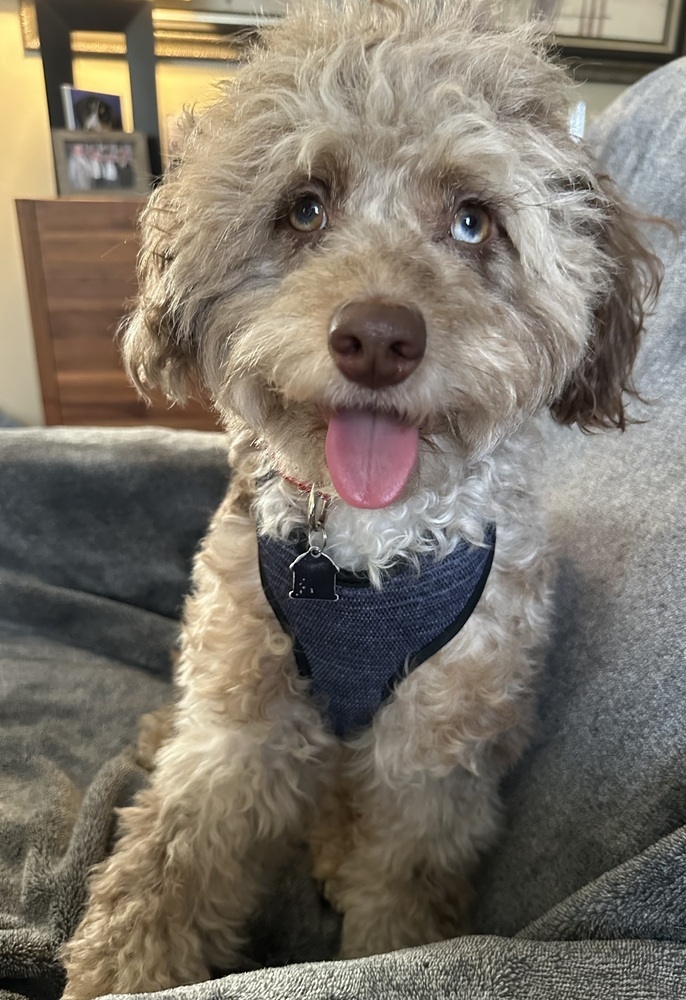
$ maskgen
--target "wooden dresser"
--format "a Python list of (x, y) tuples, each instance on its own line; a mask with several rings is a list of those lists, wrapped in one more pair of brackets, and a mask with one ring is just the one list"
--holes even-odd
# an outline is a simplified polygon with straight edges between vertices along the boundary
[(60, 199), (16, 202), (46, 423), (104, 425), (159, 424), (177, 428), (218, 429), (215, 417), (197, 401), (185, 407), (172, 407), (159, 395), (149, 408), (130, 386), (122, 367), (114, 335), (135, 294), (135, 264), (138, 247), (135, 224), (144, 200)]

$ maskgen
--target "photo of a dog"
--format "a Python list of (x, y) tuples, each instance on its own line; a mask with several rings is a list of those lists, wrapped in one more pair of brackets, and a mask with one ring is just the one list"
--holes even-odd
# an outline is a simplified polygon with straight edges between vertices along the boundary
[(645, 311), (659, 285), (659, 263), (644, 246), (636, 217), (567, 126), (576, 93), (532, 27), (504, 28), (486, 0), (348, 0), (305, 3), (272, 28), (214, 106), (186, 123), (182, 155), (143, 213), (139, 303), (122, 337), (129, 373), (144, 394), (156, 386), (178, 401), (203, 385), (229, 432), (232, 484), (196, 559), (176, 675), (179, 697), (155, 758), (151, 782), (122, 813), (115, 853), (93, 872), (86, 914), (65, 952), (68, 1000), (87, 1000), (102, 993), (150, 991), (209, 978), (213, 970), (240, 967), (249, 920), (268, 890), (275, 857), (307, 840), (314, 875), (343, 917), (340, 956), (346, 959), (444, 939), (466, 931), (475, 868), (498, 834), (498, 783), (524, 750), (530, 730), (531, 689), (551, 614), (553, 563), (536, 494), (541, 448), (536, 422), (546, 414), (581, 429), (622, 428)]
[(77, 128), (85, 130), (104, 131), (116, 131), (121, 129), (121, 120), (108, 102), (92, 94), (77, 101), (74, 110)]
[(61, 88), (61, 93), (66, 126), (71, 129), (81, 131), (110, 132), (122, 131), (122, 117), (121, 98), (116, 95), (93, 92), (80, 89), (64, 83)]

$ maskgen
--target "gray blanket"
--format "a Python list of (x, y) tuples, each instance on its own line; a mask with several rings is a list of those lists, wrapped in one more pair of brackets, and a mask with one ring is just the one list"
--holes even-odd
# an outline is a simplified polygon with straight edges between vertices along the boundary
[[(684, 247), (663, 230), (654, 237), (668, 267), (663, 294), (639, 361), (639, 383), (653, 405), (641, 408), (649, 421), (622, 434), (588, 435), (551, 426), (546, 500), (559, 558), (556, 624), (539, 696), (539, 720), (533, 745), (504, 788), (506, 810), (504, 836), (483, 870), (473, 935), (439, 945), (353, 962), (326, 961), (335, 953), (337, 924), (298, 865), (284, 872), (264, 912), (254, 922), (252, 970), (164, 993), (164, 1000), (270, 1000), (277, 997), (307, 1000), (586, 999), (593, 995), (630, 1000), (686, 998), (686, 645), (685, 578), (686, 308)], [(145, 778), (130, 751), (139, 714), (161, 704), (169, 695), (170, 658), (192, 553), (226, 484), (224, 442), (216, 436), (153, 430), (107, 431), (63, 430), (0, 430), (0, 993), (48, 1000), (59, 995), (62, 983), (55, 951), (74, 926), (84, 899), (85, 871), (108, 850), (114, 827), (113, 808), (128, 801)], [(594, 134), (610, 170), (644, 209), (684, 222), (686, 62), (680, 61), (642, 81), (604, 115)]]

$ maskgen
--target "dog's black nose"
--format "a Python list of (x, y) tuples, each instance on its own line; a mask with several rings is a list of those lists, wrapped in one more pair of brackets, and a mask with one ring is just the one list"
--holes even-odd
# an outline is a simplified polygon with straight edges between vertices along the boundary
[(351, 381), (376, 389), (401, 383), (416, 369), (424, 355), (426, 344), (426, 325), (421, 313), (405, 306), (388, 304), (377, 300), (370, 300), (350, 303), (337, 313), (329, 333), (329, 349), (338, 368)]

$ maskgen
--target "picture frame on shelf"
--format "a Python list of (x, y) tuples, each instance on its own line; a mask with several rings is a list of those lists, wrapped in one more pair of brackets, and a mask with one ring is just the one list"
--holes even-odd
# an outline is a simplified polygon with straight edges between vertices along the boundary
[(122, 131), (122, 109), (120, 96), (80, 89), (68, 84), (62, 84), (61, 91), (66, 127), (71, 130), (83, 130), (102, 132)]
[(105, 198), (126, 197), (149, 194), (151, 189), (151, 171), (146, 136), (139, 132), (102, 132), (53, 129), (52, 134), (58, 195)]

